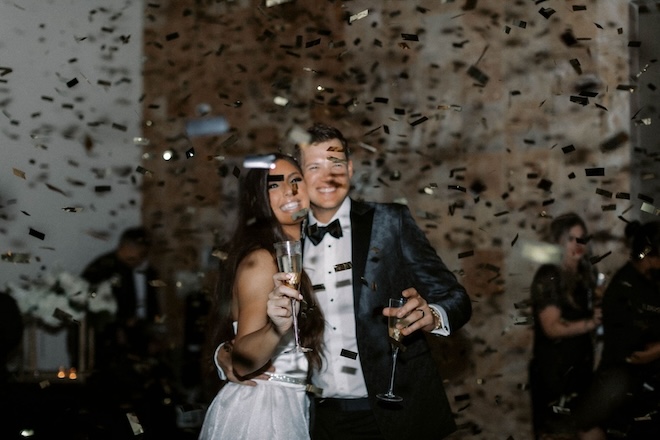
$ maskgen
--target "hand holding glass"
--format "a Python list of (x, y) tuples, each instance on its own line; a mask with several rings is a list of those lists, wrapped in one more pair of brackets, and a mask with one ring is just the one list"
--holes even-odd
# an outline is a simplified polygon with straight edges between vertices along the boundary
[[(302, 245), (300, 241), (283, 241), (274, 244), (279, 271), (282, 272), (292, 274), (291, 279), (285, 284), (297, 290), (299, 289), (302, 266)], [(311, 348), (302, 347), (300, 343), (298, 324), (298, 318), (296, 310), (296, 300), (292, 298), (291, 300), (293, 325), (294, 333), (295, 348), (286, 352), (298, 352), (302, 353), (311, 351)]]
[[(395, 316), (390, 316), (388, 319), (388, 332), (391, 343), (390, 343), (392, 351), (392, 366), (389, 389), (386, 393), (379, 393), (376, 397), (382, 400), (390, 402), (399, 402), (403, 400), (403, 398), (394, 394), (394, 383), (396, 364), (399, 348), (400, 341), (404, 338), (401, 333), (401, 329), (397, 328), (397, 324), (401, 324), (404, 327), (409, 324), (408, 317), (398, 318)], [(389, 307), (397, 309), (403, 307), (405, 300), (404, 298), (399, 298), (395, 299), (389, 298)]]

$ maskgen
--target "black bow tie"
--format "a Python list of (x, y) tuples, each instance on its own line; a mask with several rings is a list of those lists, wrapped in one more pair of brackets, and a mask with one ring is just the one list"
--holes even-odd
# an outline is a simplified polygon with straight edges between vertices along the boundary
[(340, 224), (339, 219), (335, 219), (335, 220), (326, 226), (318, 226), (318, 224), (311, 225), (307, 229), (307, 236), (314, 245), (318, 245), (322, 240), (325, 233), (329, 233), (331, 235), (336, 238), (342, 237), (342, 229)]

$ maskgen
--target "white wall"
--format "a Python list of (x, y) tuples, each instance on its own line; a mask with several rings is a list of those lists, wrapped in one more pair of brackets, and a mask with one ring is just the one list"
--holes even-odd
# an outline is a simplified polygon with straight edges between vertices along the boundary
[[(136, 169), (140, 160), (140, 146), (134, 143), (134, 137), (140, 137), (142, 81), (141, 74), (143, 2), (136, 0), (0, 0), (0, 69), (0, 166), (0, 278), (0, 289), (9, 281), (24, 276), (32, 277), (49, 270), (66, 270), (78, 274), (92, 258), (113, 248), (122, 229), (140, 223), (141, 198), (139, 187), (142, 175)], [(9, 253), (25, 253), (30, 255), (29, 263), (13, 263), (6, 260)], [(30, 228), (46, 235), (43, 240), (30, 235)], [(96, 186), (110, 186), (110, 192), (97, 193)], [(67, 212), (64, 208), (77, 207), (79, 212)], [(67, 85), (72, 79), (79, 82), (73, 86)]]

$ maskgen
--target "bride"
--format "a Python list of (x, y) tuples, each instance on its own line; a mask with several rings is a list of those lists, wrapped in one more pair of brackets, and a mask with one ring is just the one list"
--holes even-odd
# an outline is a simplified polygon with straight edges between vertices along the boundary
[[(200, 434), (199, 440), (226, 439), (309, 439), (309, 402), (307, 381), (310, 369), (320, 369), (324, 322), (321, 312), (316, 303), (309, 279), (303, 273), (299, 293), (284, 284), (288, 274), (278, 273), (273, 243), (285, 240), (300, 240), (302, 227), (310, 203), (300, 167), (287, 155), (276, 154), (273, 169), (250, 169), (242, 183), (240, 197), (238, 226), (229, 245), (228, 257), (222, 264), (216, 291), (216, 313), (210, 316), (217, 321), (215, 343), (234, 340), (233, 346), (224, 343), (224, 349), (232, 351), (233, 373), (241, 379), (253, 379), (257, 386), (248, 386), (231, 382), (225, 383), (208, 408)], [(300, 315), (301, 345), (312, 348), (308, 353), (288, 352), (294, 345), (291, 314), (282, 305), (286, 294), (298, 294), (304, 309)]]

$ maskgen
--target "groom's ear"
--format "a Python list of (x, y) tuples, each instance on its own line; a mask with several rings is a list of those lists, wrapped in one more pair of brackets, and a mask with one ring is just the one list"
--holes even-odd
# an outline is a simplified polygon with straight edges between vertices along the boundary
[(348, 161), (347, 168), (348, 166), (348, 173), (349, 179), (352, 179), (354, 171), (353, 168), (353, 162), (350, 158)]

